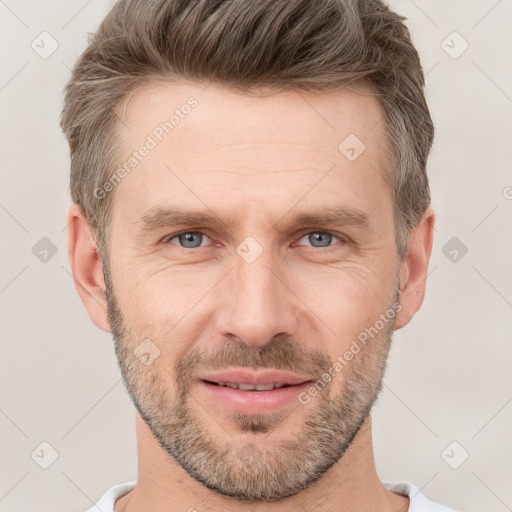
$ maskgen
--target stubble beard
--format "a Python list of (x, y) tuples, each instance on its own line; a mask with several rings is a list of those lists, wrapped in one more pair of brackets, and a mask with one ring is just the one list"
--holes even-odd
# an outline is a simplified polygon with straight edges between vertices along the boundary
[[(136, 408), (164, 452), (183, 468), (188, 474), (207, 488), (221, 495), (242, 502), (280, 501), (294, 495), (309, 487), (343, 457), (367, 418), (380, 392), (395, 323), (393, 319), (355, 355), (352, 359), (311, 401), (305, 418), (288, 440), (283, 438), (283, 429), (287, 428), (287, 416), (281, 413), (248, 415), (235, 413), (220, 419), (200, 410), (208, 408), (193, 393), (194, 377), (199, 366), (220, 368), (230, 366), (257, 368), (265, 367), (292, 371), (320, 377), (334, 364), (325, 354), (307, 350), (297, 344), (274, 339), (262, 347), (250, 347), (241, 342), (231, 342), (216, 346), (214, 351), (191, 350), (179, 359), (172, 374), (156, 362), (146, 367), (134, 356), (134, 350), (143, 338), (131, 335), (126, 325), (108, 276), (106, 272), (108, 315), (115, 344), (115, 350), (125, 385)], [(169, 377), (175, 378), (175, 397), (169, 397)], [(399, 300), (398, 283), (389, 308), (395, 308)], [(235, 431), (245, 434), (238, 439), (228, 433)], [(252, 441), (247, 441), (247, 432), (251, 433)], [(212, 434), (212, 426), (221, 434)], [(273, 439), (273, 433), (279, 434), (279, 440)], [(307, 407), (297, 402), (297, 407)]]

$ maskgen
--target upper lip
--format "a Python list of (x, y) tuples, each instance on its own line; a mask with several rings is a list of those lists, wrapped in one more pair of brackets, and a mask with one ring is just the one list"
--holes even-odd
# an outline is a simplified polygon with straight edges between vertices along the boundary
[(280, 384), (295, 385), (307, 382), (312, 379), (307, 378), (288, 372), (273, 370), (268, 370), (257, 372), (251, 372), (247, 370), (224, 370), (226, 371), (208, 372), (203, 374), (198, 378), (212, 382), (247, 384), (256, 386), (274, 383), (275, 384)]

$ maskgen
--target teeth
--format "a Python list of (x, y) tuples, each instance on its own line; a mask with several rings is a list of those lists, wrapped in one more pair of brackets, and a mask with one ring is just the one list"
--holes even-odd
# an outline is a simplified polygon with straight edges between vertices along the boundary
[(275, 383), (255, 385), (239, 383), (223, 382), (218, 382), (217, 385), (224, 387), (229, 387), (235, 389), (250, 391), (249, 390), (265, 391), (283, 387), (286, 384), (277, 384)]
[(258, 385), (256, 386), (256, 390), (261, 391), (270, 390), (274, 389), (275, 385), (272, 383), (264, 385), (265, 384)]
[(243, 390), (252, 390), (256, 389), (256, 386), (255, 386), (248, 384), (239, 384), (237, 385), (238, 389)]

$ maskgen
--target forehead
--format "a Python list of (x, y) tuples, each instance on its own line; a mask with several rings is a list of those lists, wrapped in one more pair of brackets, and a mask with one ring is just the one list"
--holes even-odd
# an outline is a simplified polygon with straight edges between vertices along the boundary
[(164, 202), (184, 204), (191, 200), (196, 206), (226, 208), (247, 200), (264, 208), (271, 207), (280, 198), (287, 209), (309, 190), (303, 202), (332, 195), (335, 187), (339, 187), (340, 198), (351, 199), (374, 193), (376, 202), (388, 195), (384, 189), (385, 159), (382, 110), (377, 98), (365, 91), (358, 92), (346, 90), (320, 93), (289, 91), (260, 96), (237, 93), (215, 84), (203, 85), (184, 83), (158, 83), (135, 92), (119, 115), (122, 120), (119, 129), (121, 148), (119, 165), (127, 171), (115, 185), (113, 209), (117, 203), (129, 204), (138, 214)]
[(350, 130), (361, 138), (372, 142), (380, 142), (382, 109), (378, 100), (368, 87), (360, 87), (356, 90), (340, 89), (336, 91), (315, 93), (293, 90), (263, 95), (244, 94), (216, 84), (202, 85), (186, 82), (156, 82), (133, 92), (124, 106), (122, 115), (121, 137), (126, 143), (125, 149), (130, 149), (141, 135), (150, 134), (169, 121), (173, 137), (176, 141), (187, 135), (209, 135), (200, 141), (207, 145), (209, 138), (213, 144), (220, 134), (210, 132), (215, 128), (221, 130), (223, 136), (229, 135), (232, 142), (267, 143), (277, 138), (282, 142), (313, 145), (318, 148), (329, 147)]

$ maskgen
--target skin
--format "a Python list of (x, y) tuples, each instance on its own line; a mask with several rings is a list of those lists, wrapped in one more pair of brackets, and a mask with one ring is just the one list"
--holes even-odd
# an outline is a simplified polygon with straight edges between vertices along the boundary
[[(383, 177), (385, 171), (382, 111), (376, 98), (346, 89), (324, 94), (285, 92), (263, 98), (237, 94), (220, 87), (164, 83), (135, 92), (127, 106), (120, 131), (125, 161), (161, 121), (193, 95), (199, 104), (114, 188), (109, 267), (104, 268), (94, 240), (94, 234), (77, 204), (69, 207), (68, 253), (77, 289), (92, 321), (102, 330), (113, 333), (125, 383), (137, 407), (138, 482), (134, 490), (116, 501), (115, 512), (187, 510), (264, 511), (318, 510), (407, 511), (410, 499), (385, 490), (377, 474), (372, 447), (371, 415), (367, 413), (379, 391), (393, 330), (406, 326), (423, 302), (435, 215), (429, 207), (409, 236), (407, 258), (400, 262), (396, 253), (392, 195)], [(190, 377), (213, 361), (220, 364), (230, 348), (230, 360), (249, 365), (248, 353), (266, 366), (265, 348), (275, 346), (275, 362), (281, 369), (295, 366), (320, 378), (323, 363), (332, 362), (350, 348), (351, 342), (390, 308), (399, 293), (400, 309), (395, 318), (307, 404), (287, 403), (279, 417), (239, 418), (222, 404), (212, 403)], [(346, 431), (333, 421), (327, 427), (343, 449), (318, 478), (278, 501), (234, 498), (208, 488), (172, 457), (172, 438), (190, 440), (193, 426), (203, 439), (230, 450), (222, 455), (206, 444), (204, 477), (225, 481), (236, 472), (240, 487), (254, 485), (252, 492), (265, 490), (264, 478), (272, 468), (276, 482), (294, 460), (301, 469), (306, 461), (329, 456), (323, 452), (283, 452), (284, 443), (296, 440), (304, 432), (306, 421), (328, 413), (329, 403), (353, 428)], [(153, 207), (177, 204), (192, 209), (213, 211), (221, 220), (215, 228), (164, 226), (153, 232), (141, 232), (139, 219)], [(326, 205), (357, 209), (368, 214), (368, 225), (324, 225), (285, 227), (283, 223), (297, 210), (314, 211)], [(354, 162), (345, 158), (337, 148), (348, 134), (356, 134), (367, 147)], [(148, 337), (161, 354), (147, 367), (133, 357), (133, 350)], [(178, 239), (165, 243), (161, 241), (180, 231), (205, 233), (200, 249), (182, 247)], [(235, 249), (250, 235), (262, 246), (262, 254), (249, 265)], [(248, 446), (258, 454), (258, 464), (248, 467), (237, 455)], [(333, 233), (329, 247), (314, 246), (309, 233)], [(349, 394), (347, 382), (359, 382), (368, 393)], [(180, 405), (190, 421), (178, 429), (180, 418), (172, 414)], [(312, 431), (311, 451), (322, 447)], [(249, 431), (248, 425), (257, 421), (263, 431)], [(191, 443), (188, 454), (199, 449), (200, 443)], [(216, 477), (210, 470), (218, 462)], [(111, 282), (104, 283), (104, 269)]]

